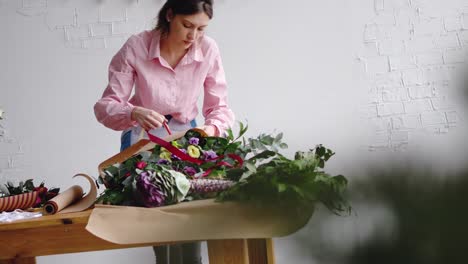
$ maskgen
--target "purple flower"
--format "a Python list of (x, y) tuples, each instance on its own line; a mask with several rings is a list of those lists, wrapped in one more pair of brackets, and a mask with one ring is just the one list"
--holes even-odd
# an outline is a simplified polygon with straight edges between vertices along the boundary
[(189, 144), (194, 145), (198, 145), (199, 143), (199, 138), (193, 137), (192, 136), (189, 140)]
[(188, 175), (192, 176), (196, 174), (197, 173), (196, 169), (192, 168), (194, 167), (185, 166), (183, 169), (183, 172)]
[(143, 202), (146, 207), (155, 207), (164, 205), (165, 199), (163, 192), (160, 186), (156, 185), (152, 180), (151, 176), (148, 172), (144, 171), (140, 175), (137, 179), (136, 185), (138, 190), (142, 196)]
[(219, 156), (212, 150), (207, 150), (209, 151), (204, 151), (205, 159), (206, 160), (213, 160), (217, 158)]
[(166, 159), (161, 159), (157, 161), (157, 164), (165, 164), (165, 165), (169, 164), (169, 161)]

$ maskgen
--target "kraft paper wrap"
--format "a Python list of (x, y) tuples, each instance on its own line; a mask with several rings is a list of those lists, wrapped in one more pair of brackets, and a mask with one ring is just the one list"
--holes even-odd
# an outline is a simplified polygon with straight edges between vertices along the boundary
[(107, 241), (118, 244), (153, 243), (175, 241), (186, 241), (220, 239), (266, 238), (283, 236), (291, 234), (303, 227), (309, 220), (313, 212), (313, 208), (299, 212), (293, 209), (286, 211), (277, 207), (273, 208), (261, 208), (251, 205), (232, 202), (219, 203), (211, 199), (179, 203), (175, 205), (152, 208), (100, 205), (96, 205), (89, 219), (86, 229), (91, 233)]
[(44, 206), (43, 213), (45, 215), (49, 214), (62, 213), (66, 213), (77, 212), (82, 211), (92, 206), (97, 196), (97, 189), (93, 179), (89, 176), (85, 174), (77, 174), (73, 177), (81, 176), (85, 178), (89, 181), (90, 185), (90, 190), (88, 194), (83, 197), (83, 188), (77, 185), (74, 185), (47, 202)]

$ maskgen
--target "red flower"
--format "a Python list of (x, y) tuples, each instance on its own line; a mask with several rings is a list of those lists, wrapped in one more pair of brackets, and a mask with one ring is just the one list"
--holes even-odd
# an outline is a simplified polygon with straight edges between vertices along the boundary
[(136, 167), (139, 169), (144, 169), (146, 167), (147, 163), (143, 161), (140, 161), (136, 163)]
[(38, 207), (42, 204), (42, 200), (40, 196), (38, 195), (36, 198), (36, 200), (33, 206), (34, 207)]
[(43, 186), (38, 186), (40, 187), (35, 187), (33, 190), (38, 192), (39, 196), (45, 195), (47, 192), (48, 190), (49, 189)]

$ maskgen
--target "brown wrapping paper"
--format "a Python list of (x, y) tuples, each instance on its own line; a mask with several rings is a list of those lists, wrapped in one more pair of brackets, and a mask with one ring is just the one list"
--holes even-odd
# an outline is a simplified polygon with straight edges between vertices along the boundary
[(77, 212), (82, 211), (92, 206), (97, 196), (97, 189), (93, 179), (89, 176), (85, 174), (77, 174), (73, 177), (81, 176), (85, 178), (89, 181), (90, 185), (90, 190), (88, 194), (83, 197), (83, 188), (77, 185), (74, 185), (50, 200), (44, 205), (43, 211), (43, 215), (59, 213), (66, 213)]
[(211, 199), (180, 203), (175, 205), (153, 208), (100, 205), (96, 205), (92, 212), (86, 228), (91, 233), (105, 240), (119, 244), (148, 243), (220, 239), (231, 239), (264, 238), (283, 236), (293, 233), (305, 225), (313, 214), (313, 209), (299, 212), (293, 208), (286, 210), (278, 208), (259, 208), (252, 205), (232, 202), (219, 203)]

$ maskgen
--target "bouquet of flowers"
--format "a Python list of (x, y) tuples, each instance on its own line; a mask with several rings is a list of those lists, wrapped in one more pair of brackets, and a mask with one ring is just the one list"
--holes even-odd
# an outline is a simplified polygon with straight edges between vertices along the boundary
[(280, 153), (281, 149), (287, 148), (287, 144), (282, 141), (282, 134), (272, 135), (262, 134), (255, 138), (244, 138), (247, 127), (240, 123), (240, 130), (237, 136), (229, 129), (226, 137), (205, 137), (202, 131), (195, 129), (187, 131), (183, 137), (161, 145), (156, 145), (152, 150), (139, 153), (121, 163), (114, 164), (106, 168), (98, 183), (104, 184), (107, 188), (97, 199), (97, 203), (153, 207), (167, 205), (197, 199), (214, 198), (218, 201), (246, 201), (258, 204), (301, 207), (313, 205), (317, 201), (321, 202), (333, 212), (338, 214), (351, 211), (344, 197), (347, 181), (343, 175), (331, 176), (323, 171), (325, 163), (335, 153), (321, 145), (306, 152), (297, 152), (294, 159), (289, 159)]

